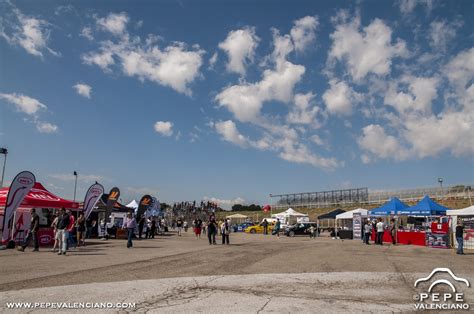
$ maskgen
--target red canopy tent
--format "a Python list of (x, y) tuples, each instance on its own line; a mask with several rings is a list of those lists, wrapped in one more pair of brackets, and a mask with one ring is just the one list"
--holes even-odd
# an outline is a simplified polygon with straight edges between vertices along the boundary
[[(79, 209), (79, 203), (64, 199), (57, 196), (48, 191), (41, 183), (37, 182), (30, 191), (25, 198), (21, 204), (19, 208), (58, 208)], [(6, 203), (9, 187), (4, 188), (0, 189), (0, 208), (4, 208)]]

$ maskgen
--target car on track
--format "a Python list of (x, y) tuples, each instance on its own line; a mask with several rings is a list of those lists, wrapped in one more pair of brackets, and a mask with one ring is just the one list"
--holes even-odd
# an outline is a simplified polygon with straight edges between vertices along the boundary
[[(256, 233), (263, 234), (264, 230), (262, 223), (260, 223), (260, 224), (247, 227), (244, 231), (245, 233), (258, 234)], [(270, 235), (275, 225), (275, 223), (273, 222), (268, 222), (268, 232)]]
[(252, 222), (243, 222), (245, 223), (235, 224), (232, 226), (233, 230), (233, 232), (244, 232), (245, 229), (251, 226), (254, 226), (254, 223)]
[(286, 227), (284, 233), (286, 236), (293, 237), (296, 235), (309, 235), (310, 232), (309, 229), (312, 225), (313, 226), (317, 229), (317, 223), (313, 222), (301, 222)]

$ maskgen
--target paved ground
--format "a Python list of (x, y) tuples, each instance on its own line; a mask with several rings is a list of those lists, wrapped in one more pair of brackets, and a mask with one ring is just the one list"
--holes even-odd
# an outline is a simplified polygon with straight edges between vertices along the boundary
[[(468, 278), (474, 284), (474, 255), (457, 256), (453, 251), (412, 246), (365, 246), (359, 241), (320, 238), (312, 240), (299, 237), (291, 238), (241, 234), (231, 234), (231, 246), (209, 246), (206, 239), (196, 239), (189, 233), (180, 238), (172, 235), (151, 240), (135, 241), (134, 248), (126, 249), (124, 240), (95, 241), (89, 246), (71, 252), (66, 256), (58, 256), (47, 251), (36, 253), (32, 252), (0, 251), (0, 308), (8, 301), (37, 302), (97, 302), (135, 302), (138, 311), (181, 312), (255, 312), (261, 311), (289, 312), (297, 310), (311, 312), (318, 308), (328, 311), (406, 311), (413, 308), (413, 296), (417, 291), (413, 286), (415, 279), (428, 275), (435, 267), (449, 267), (456, 275)], [(467, 301), (474, 302), (474, 288), (465, 291)], [(69, 288), (64, 285), (76, 285)]]

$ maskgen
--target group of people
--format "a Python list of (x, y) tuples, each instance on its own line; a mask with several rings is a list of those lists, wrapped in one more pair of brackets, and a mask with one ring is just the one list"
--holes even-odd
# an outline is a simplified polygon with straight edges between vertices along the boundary
[(396, 223), (394, 219), (391, 220), (390, 225), (386, 225), (380, 217), (379, 219), (375, 219), (371, 221), (369, 220), (366, 221), (363, 227), (363, 240), (366, 245), (370, 245), (369, 241), (371, 237), (372, 233), (375, 233), (375, 237), (374, 244), (379, 245), (383, 245), (383, 237), (386, 229), (388, 228), (391, 239), (392, 244), (396, 246), (396, 232), (397, 228)]

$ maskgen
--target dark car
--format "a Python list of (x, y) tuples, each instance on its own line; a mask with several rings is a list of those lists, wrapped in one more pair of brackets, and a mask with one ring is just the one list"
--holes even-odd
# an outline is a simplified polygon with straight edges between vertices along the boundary
[(285, 231), (285, 235), (292, 237), (296, 235), (309, 235), (310, 232), (309, 229), (313, 225), (316, 229), (317, 227), (317, 223), (311, 222), (304, 222), (300, 223), (297, 223), (293, 225), (286, 227)]
[(243, 232), (247, 227), (252, 226), (255, 224), (251, 222), (246, 222), (244, 223), (238, 224), (234, 224), (232, 227), (234, 232)]

